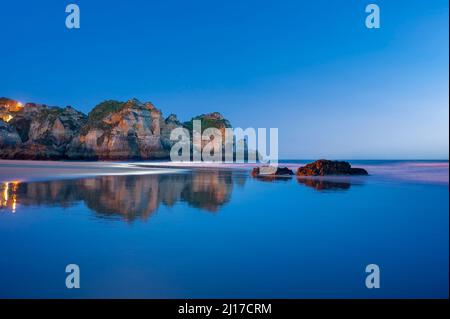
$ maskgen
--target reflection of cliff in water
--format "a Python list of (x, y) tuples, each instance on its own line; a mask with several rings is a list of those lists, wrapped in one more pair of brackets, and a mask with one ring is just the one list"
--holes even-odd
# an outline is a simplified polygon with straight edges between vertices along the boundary
[(0, 208), (8, 208), (12, 210), (13, 200), (14, 198), (14, 211), (16, 205), (40, 205), (68, 207), (82, 200), (87, 206), (101, 216), (120, 216), (127, 220), (133, 220), (137, 218), (145, 219), (158, 209), (159, 205), (172, 206), (179, 202), (185, 202), (189, 205), (210, 212), (215, 212), (230, 199), (234, 184), (243, 185), (246, 179), (245, 174), (221, 170), (211, 170), (205, 171), (199, 170), (194, 172), (179, 174), (131, 175), (125, 176), (104, 176), (74, 180), (59, 180), (43, 182), (15, 183), (13, 188), (11, 183), (3, 183), (1, 196), (6, 198), (1, 199)]

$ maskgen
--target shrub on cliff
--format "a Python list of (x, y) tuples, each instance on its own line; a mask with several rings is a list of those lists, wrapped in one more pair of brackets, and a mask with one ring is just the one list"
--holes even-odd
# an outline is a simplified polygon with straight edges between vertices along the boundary
[(123, 108), (123, 107), (125, 103), (123, 102), (118, 101), (114, 100), (107, 100), (103, 102), (102, 102), (96, 106), (92, 110), (88, 115), (88, 121), (93, 123), (101, 121), (104, 118), (109, 114), (116, 112)]
[(95, 106), (92, 110), (88, 115), (88, 120), (86, 124), (81, 128), (80, 133), (84, 135), (88, 133), (92, 128), (99, 128), (104, 130), (108, 130), (111, 126), (103, 122), (103, 119), (110, 114), (114, 113), (120, 110), (124, 107), (125, 103), (120, 101), (112, 100), (107, 100), (102, 102)]

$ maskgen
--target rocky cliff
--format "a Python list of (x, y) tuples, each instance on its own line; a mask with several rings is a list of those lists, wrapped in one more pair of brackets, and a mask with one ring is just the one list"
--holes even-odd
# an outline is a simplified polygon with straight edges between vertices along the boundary
[(0, 119), (0, 145), (4, 148), (14, 148), (20, 145), (21, 144), (21, 140), (19, 135), (14, 127), (6, 122)]
[(5, 122), (7, 122), (11, 120), (17, 112), (19, 112), (23, 107), (21, 103), (17, 101), (8, 98), (2, 97), (0, 99), (0, 120), (2, 120)]
[(162, 114), (152, 103), (142, 103), (135, 99), (126, 102), (106, 101), (96, 106), (89, 114), (87, 122), (80, 130), (79, 134), (72, 140), (67, 149), (67, 154), (68, 158), (77, 159), (92, 159), (109, 160), (164, 158), (168, 156), (168, 151), (163, 146), (161, 140), (162, 118)]
[[(104, 160), (155, 159), (168, 158), (170, 149), (174, 142), (170, 140), (170, 132), (177, 127), (183, 127), (192, 130), (192, 122), (181, 123), (174, 114), (170, 114), (167, 118), (163, 119), (162, 112), (149, 102), (143, 103), (136, 99), (132, 99), (126, 102), (122, 102), (111, 100), (105, 101), (95, 106), (87, 116), (71, 107), (63, 108), (31, 103), (23, 105), (16, 101), (5, 98), (0, 98), (0, 158), (17, 159), (63, 159)], [(201, 120), (203, 128), (215, 127), (222, 131), (226, 127), (231, 127), (230, 123), (219, 113), (211, 113), (192, 118)]]
[(64, 159), (67, 146), (87, 120), (86, 115), (77, 111), (69, 106), (64, 108), (28, 103), (20, 107), (20, 109), (7, 113), (4, 107), (0, 108), (7, 117), (7, 122), (3, 121), (0, 130), (0, 158), (21, 159)]

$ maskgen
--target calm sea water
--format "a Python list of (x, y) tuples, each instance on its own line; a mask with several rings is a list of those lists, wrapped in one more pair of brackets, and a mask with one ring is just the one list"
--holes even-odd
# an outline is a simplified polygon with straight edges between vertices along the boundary
[[(0, 298), (7, 298), (97, 298), (216, 298), (221, 297), (254, 298), (391, 298), (448, 298), (449, 248), (449, 207), (448, 162), (403, 162), (380, 161), (359, 163), (369, 170), (371, 176), (346, 178), (261, 180), (250, 177), (248, 169), (241, 168), (176, 170), (159, 174), (107, 176), (22, 182), (4, 182), (0, 190)], [(65, 286), (65, 266), (73, 262), (81, 268), (81, 288), (68, 290)], [(374, 263), (380, 266), (381, 273), (381, 289), (367, 289), (365, 285), (365, 266)]]

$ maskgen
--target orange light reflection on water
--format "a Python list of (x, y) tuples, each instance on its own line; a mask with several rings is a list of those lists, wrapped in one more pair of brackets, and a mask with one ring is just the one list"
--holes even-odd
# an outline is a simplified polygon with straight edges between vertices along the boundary
[(12, 213), (15, 213), (17, 208), (17, 190), (19, 185), (19, 181), (13, 181), (11, 182), (4, 182), (2, 186), (1, 196), (0, 201), (0, 208), (10, 208)]

